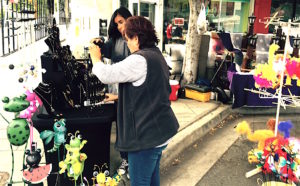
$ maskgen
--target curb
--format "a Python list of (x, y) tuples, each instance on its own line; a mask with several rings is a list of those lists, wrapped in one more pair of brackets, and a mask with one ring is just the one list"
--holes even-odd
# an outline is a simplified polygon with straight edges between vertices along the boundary
[[(233, 109), (233, 112), (245, 115), (269, 115), (276, 114), (277, 110), (277, 107), (240, 107), (242, 108)], [(287, 106), (285, 110), (282, 106), (280, 109), (280, 114), (284, 115), (287, 114), (300, 114), (300, 108), (295, 108), (289, 107)]]
[(179, 132), (185, 129), (191, 125), (198, 121), (206, 116), (214, 110), (218, 109), (222, 104), (221, 103), (217, 105), (212, 108), (212, 110), (211, 110), (207, 110), (197, 115), (185, 126), (181, 128), (180, 126), (178, 132)]
[(176, 134), (163, 152), (161, 162), (160, 164), (162, 170), (163, 169), (169, 166), (175, 158), (179, 156), (179, 154), (183, 152), (185, 149), (193, 144), (198, 140), (208, 133), (212, 128), (216, 126), (224, 119), (229, 115), (232, 113), (231, 105), (220, 105), (220, 106), (213, 111), (212, 111), (205, 116), (201, 118), (198, 121), (192, 122), (187, 127), (182, 130), (181, 130)]

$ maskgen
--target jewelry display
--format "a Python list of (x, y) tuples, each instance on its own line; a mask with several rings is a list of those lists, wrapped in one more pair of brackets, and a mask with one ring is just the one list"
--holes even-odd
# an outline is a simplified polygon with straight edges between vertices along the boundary
[[(92, 64), (87, 54), (85, 59), (77, 59), (73, 56), (69, 45), (61, 46), (59, 35), (59, 31), (54, 19), (53, 26), (49, 31), (49, 37), (45, 41), (49, 48), (49, 52), (47, 52), (41, 57), (42, 67), (46, 69), (46, 73), (43, 74), (43, 84), (40, 84), (36, 90), (38, 93), (47, 104), (49, 112), (53, 110), (61, 111), (69, 109), (74, 109), (84, 107), (99, 107), (104, 99), (106, 90), (107, 90), (106, 85), (99, 81), (99, 80), (92, 72)], [(48, 88), (50, 84), (52, 88)]]

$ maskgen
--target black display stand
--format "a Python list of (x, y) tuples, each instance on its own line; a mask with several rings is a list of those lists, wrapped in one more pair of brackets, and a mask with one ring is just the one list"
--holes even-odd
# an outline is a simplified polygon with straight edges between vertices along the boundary
[[(85, 166), (83, 174), (90, 182), (93, 175), (93, 168), (95, 163), (100, 166), (105, 163), (110, 164), (110, 142), (111, 126), (112, 122), (116, 120), (116, 110), (114, 104), (105, 104), (100, 107), (90, 111), (90, 108), (84, 108), (76, 110), (67, 110), (62, 113), (66, 121), (67, 133), (71, 133), (74, 135), (77, 130), (79, 130), (82, 138), (88, 141), (87, 143), (81, 151), (82, 152), (87, 154), (87, 158), (85, 162)], [(33, 122), (34, 126), (38, 131), (39, 133), (45, 130), (53, 130), (54, 118), (42, 118), (38, 115), (33, 117)], [(58, 153), (47, 153), (47, 151), (53, 147), (53, 140), (50, 144), (46, 145), (44, 144), (46, 163), (52, 163), (52, 172), (54, 173), (59, 171), (58, 163)], [(66, 174), (59, 175), (58, 182), (57, 182), (57, 174), (51, 174), (48, 178), (48, 185), (51, 186), (61, 185), (62, 186), (70, 186), (74, 185), (74, 181), (72, 181), (68, 178)], [(60, 150), (60, 161), (64, 160), (63, 159), (63, 155), (66, 151), (61, 145)], [(71, 140), (67, 137), (67, 143)], [(76, 184), (79, 185), (79, 179)]]

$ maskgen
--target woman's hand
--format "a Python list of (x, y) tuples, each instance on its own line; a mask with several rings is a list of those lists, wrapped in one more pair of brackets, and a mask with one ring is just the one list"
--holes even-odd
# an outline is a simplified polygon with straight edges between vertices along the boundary
[(100, 62), (101, 60), (101, 51), (99, 47), (97, 45), (93, 44), (89, 47), (89, 51), (91, 59), (93, 64), (97, 62)]
[(101, 49), (104, 44), (104, 40), (105, 41), (103, 37), (99, 38), (94, 38), (89, 42), (92, 44), (94, 44), (100, 47)]
[(113, 94), (109, 93), (106, 93), (105, 96), (104, 102), (113, 101), (119, 100), (118, 99), (118, 95)]
[(100, 39), (102, 38), (94, 38), (90, 40), (90, 44), (96, 44), (94, 43), (104, 42)]

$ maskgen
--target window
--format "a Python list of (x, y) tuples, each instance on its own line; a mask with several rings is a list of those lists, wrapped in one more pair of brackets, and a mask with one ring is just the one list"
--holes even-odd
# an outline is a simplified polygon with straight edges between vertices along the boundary
[(138, 14), (138, 3), (133, 3), (133, 16), (137, 16)]
[(140, 3), (140, 7), (141, 11), (140, 10), (140, 15), (145, 17), (151, 21), (154, 26), (155, 24), (155, 5), (153, 4), (144, 3)]
[[(207, 17), (209, 24), (208, 30), (213, 30), (225, 30), (224, 31), (233, 33), (234, 32), (244, 32), (247, 30), (247, 26), (248, 22), (247, 20), (249, 13), (249, 0), (213, 0), (208, 4), (207, 9)], [(222, 4), (219, 3), (222, 2)]]
[[(248, 25), (248, 20), (250, 4), (250, 0), (205, 0), (206, 10), (206, 17), (209, 23), (208, 30), (223, 30), (227, 32), (246, 32)], [(166, 31), (169, 24), (172, 24), (172, 43), (184, 43), (186, 36), (188, 28), (189, 14), (189, 0), (164, 0), (164, 43), (168, 43)], [(177, 24), (175, 20), (180, 20), (183, 19), (184, 24)], [(179, 35), (181, 37), (175, 37)]]
[[(164, 0), (164, 11), (163, 15), (164, 19), (163, 30), (163, 45), (171, 42), (172, 43), (185, 43), (185, 39), (187, 34), (188, 29), (189, 13), (189, 4), (188, 0), (179, 0), (181, 1), (175, 0)], [(172, 34), (172, 38), (168, 41), (167, 34), (167, 26), (171, 24), (172, 24), (169, 28), (168, 34)]]
[(69, 1), (71, 0), (58, 0), (59, 2), (59, 24), (62, 25), (68, 25), (70, 22), (71, 12), (70, 14), (69, 7)]
[(25, 0), (19, 0), (18, 3), (12, 3), (8, 0), (0, 0), (0, 18), (1, 22), (0, 27), (0, 37), (1, 41), (0, 48), (0, 56), (4, 56), (14, 52), (21, 49), (34, 42), (46, 36), (47, 34), (47, 26), (50, 21), (49, 18), (49, 12), (51, 4), (47, 3), (47, 0), (37, 0), (33, 1)]
[[(281, 20), (286, 22), (290, 19), (292, 20), (296, 19), (300, 19), (300, 0), (287, 0), (283, 1), (279, 0), (272, 0), (271, 7), (271, 16), (277, 12), (278, 12), (278, 16), (282, 16), (281, 19)], [(270, 25), (269, 28), (269, 32), (272, 33), (274, 32), (274, 25)]]
[(128, 8), (128, 0), (120, 0), (120, 5), (121, 7), (125, 7)]

